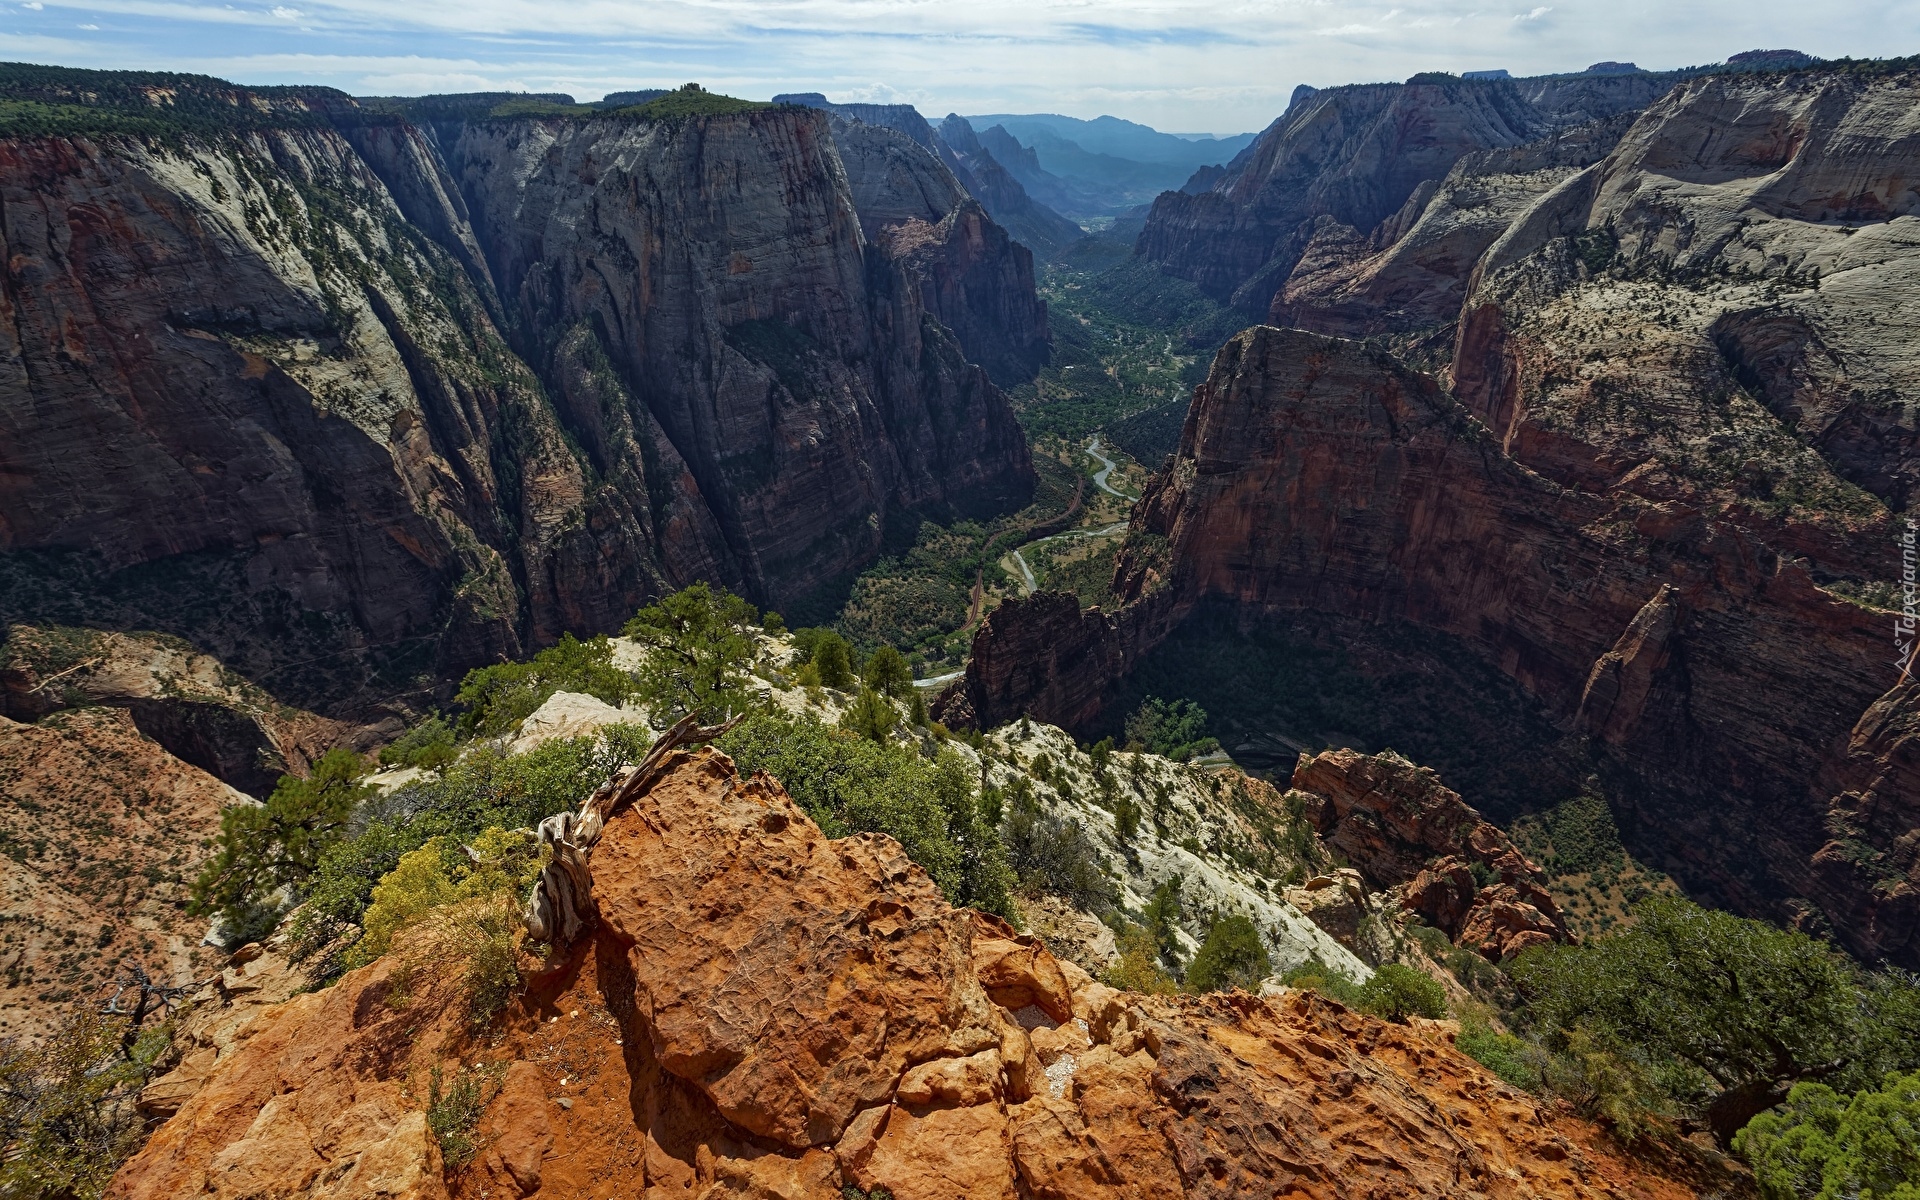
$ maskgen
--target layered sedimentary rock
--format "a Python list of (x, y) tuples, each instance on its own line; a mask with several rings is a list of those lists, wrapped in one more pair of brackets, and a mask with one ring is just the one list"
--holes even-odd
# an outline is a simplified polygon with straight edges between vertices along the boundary
[(1316, 238), (1328, 236), (1322, 219), (1366, 237), (1401, 210), (1421, 187), (1444, 179), (1456, 163), (1474, 152), (1517, 147), (1566, 129), (1643, 107), (1672, 85), (1673, 76), (1641, 75), (1612, 78), (1553, 78), (1487, 81), (1417, 78), (1405, 84), (1359, 85), (1296, 93), (1290, 108), (1205, 191), (1164, 193), (1156, 200), (1136, 246), (1138, 254), (1261, 317)]
[(1051, 353), (1046, 308), (1035, 292), (1032, 252), (996, 223), (937, 157), (899, 131), (838, 116), (833, 124), (834, 141), (846, 170), (865, 237), (890, 255), (920, 287), (920, 301), (927, 312), (952, 332), (969, 360), (982, 366), (996, 383), (1009, 386), (1032, 379)]
[[(1349, 862), (1376, 888), (1394, 890), (1401, 903), (1458, 942), (1498, 962), (1534, 945), (1569, 940), (1569, 933), (1539, 869), (1514, 847), (1507, 837), (1441, 782), (1431, 769), (1419, 767), (1394, 754), (1366, 755), (1348, 749), (1302, 757), (1291, 778), (1292, 788), (1305, 797), (1304, 810), (1328, 846)], [(1491, 878), (1483, 886), (1474, 874), (1476, 864)]]
[[(946, 211), (938, 246), (913, 252), (869, 244), (825, 114), (790, 107), (665, 121), (580, 115), (496, 119), (437, 108), (417, 126), (320, 89), (281, 96), (219, 133), (190, 123), (163, 140), (94, 133), (0, 141), (0, 197), (8, 231), (7, 344), (0, 355), (0, 549), (14, 555), (7, 616), (170, 628), (252, 674), (296, 666), (302, 702), (384, 693), (577, 630), (607, 629), (660, 589), (706, 578), (778, 604), (868, 561), (893, 511), (979, 511), (1025, 502), (1032, 474), (1011, 410), (927, 301), (977, 317), (967, 336), (988, 345), (987, 321), (1026, 322), (1012, 358), (1030, 361), (1045, 330), (1018, 257), (979, 212)], [(197, 113), (214, 81), (172, 77), (165, 101)]]
[[(1360, 344), (1261, 326), (1231, 340), (1195, 399), (1179, 455), (1146, 489), (1115, 585), (1136, 607), (1052, 625), (1085, 631), (1075, 663), (1124, 665), (1196, 603), (1218, 599), (1255, 613), (1310, 609), (1443, 630), (1476, 649), (1556, 712), (1590, 730), (1629, 780), (1621, 792), (1639, 827), (1692, 883), (1745, 910), (1826, 920), (1862, 955), (1909, 960), (1915, 955), (1912, 883), (1890, 880), (1879, 855), (1898, 855), (1898, 841), (1831, 853), (1821, 772), (1898, 674), (1887, 666), (1888, 618), (1817, 585), (1820, 552), (1844, 566), (1893, 536), (1887, 518), (1811, 512), (1782, 517), (1733, 498), (1663, 492), (1647, 471), (1606, 492), (1584, 492), (1521, 464), (1435, 382)], [(1056, 702), (1080, 716), (1101, 692), (1096, 669), (1019, 679), (997, 646), (985, 645), (959, 694), (996, 698), (997, 713), (1020, 704), (1045, 719)], [(990, 628), (981, 639), (1023, 644), (1045, 635), (1010, 618), (1007, 634)], [(1811, 887), (1814, 856), (1826, 861), (1823, 887)]]
[[(1219, 600), (1244, 616), (1303, 609), (1437, 630), (1460, 639), (1600, 750), (1616, 817), (1641, 851), (1712, 901), (1830, 933), (1865, 958), (1920, 962), (1920, 890), (1910, 837), (1916, 787), (1905, 765), (1914, 700), (1903, 681), (1895, 611), (1901, 511), (1909, 505), (1920, 362), (1910, 296), (1920, 261), (1913, 186), (1915, 76), (1818, 71), (1696, 77), (1644, 109), (1603, 157), (1606, 122), (1562, 138), (1460, 159), (1443, 184), (1421, 188), (1351, 254), (1327, 239), (1323, 275), (1304, 261), (1274, 307), (1276, 317), (1357, 334), (1391, 334), (1458, 319), (1449, 372), (1432, 379), (1352, 342), (1260, 328), (1228, 344), (1195, 398), (1178, 456), (1146, 491), (1114, 582), (1130, 603), (1110, 615), (1059, 614), (984, 631), (997, 644), (1070, 647), (1075, 663), (1128, 663), (1195, 606)], [(1098, 671), (1025, 677), (990, 645), (962, 692), (988, 720), (1025, 710), (1084, 722), (1102, 699)], [(1459, 198), (1493, 180), (1508, 189), (1482, 221)]]
[[(427, 1197), (564, 1195), (580, 1190), (837, 1198), (849, 1187), (914, 1200), (972, 1197), (1274, 1194), (1560, 1196), (1686, 1193), (1672, 1182), (1639, 1174), (1453, 1050), (1442, 1025), (1390, 1026), (1309, 994), (1156, 999), (1110, 991), (993, 919), (950, 907), (890, 840), (869, 835), (830, 842), (771, 779), (738, 777), (724, 758), (707, 752), (679, 756), (659, 785), (609, 822), (591, 863), (602, 919), (596, 935), (532, 984), (494, 1030), (474, 1032), (446, 982), (416, 972), (403, 993), (388, 959), (258, 1016), (228, 1045), (108, 1191), (116, 1198), (309, 1193)], [(436, 1070), (443, 1088), (468, 1078), (483, 1101), (470, 1164), (449, 1168), (423, 1111)]]

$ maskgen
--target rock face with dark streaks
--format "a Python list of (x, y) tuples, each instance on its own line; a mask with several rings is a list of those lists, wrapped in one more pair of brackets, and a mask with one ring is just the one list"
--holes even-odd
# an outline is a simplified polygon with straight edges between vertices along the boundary
[(1364, 239), (1406, 206), (1419, 188), (1444, 180), (1457, 162), (1474, 152), (1519, 147), (1560, 130), (1643, 107), (1673, 84), (1670, 76), (1642, 75), (1609, 79), (1433, 80), (1418, 78), (1405, 84), (1359, 85), (1296, 93), (1290, 108), (1205, 191), (1163, 193), (1155, 202), (1136, 249), (1162, 268), (1255, 315), (1264, 315), (1316, 239), (1329, 236), (1325, 220)]
[[(0, 552), (9, 556), (4, 617), (170, 629), (250, 674), (287, 669), (293, 698), (310, 706), (376, 698), (577, 631), (607, 630), (660, 590), (707, 578), (776, 605), (866, 564), (893, 512), (981, 513), (1026, 502), (1033, 474), (1012, 411), (942, 315), (1009, 375), (1044, 352), (1045, 324), (1028, 265), (976, 209), (947, 204), (932, 244), (886, 247), (867, 238), (826, 114), (789, 107), (665, 121), (615, 116), (490, 119), (443, 105), (417, 125), (318, 88), (281, 95), (219, 138), (190, 123), (165, 140), (85, 133), (0, 140), (0, 190), (8, 247), (0, 369)], [(178, 76), (173, 92), (184, 113), (204, 110), (219, 82)]]
[[(1026, 623), (1020, 609), (980, 633), (970, 673), (953, 695), (991, 698), (991, 720), (1024, 710), (1041, 720), (1086, 720), (1105, 685), (1201, 602), (1227, 602), (1253, 614), (1308, 609), (1442, 630), (1474, 648), (1565, 718), (1584, 724), (1625, 774), (1639, 825), (1697, 884), (1747, 912), (1792, 913), (1794, 897), (1811, 902), (1815, 854), (1831, 859), (1822, 769), (1893, 680), (1885, 662), (1890, 627), (1882, 615), (1816, 585), (1810, 550), (1893, 543), (1887, 519), (1782, 521), (1730, 500), (1709, 504), (1623, 487), (1597, 494), (1555, 481), (1517, 461), (1433, 381), (1353, 342), (1261, 326), (1231, 340), (1195, 399), (1179, 454), (1147, 487), (1116, 574), (1116, 590), (1132, 602), (1117, 612)], [(1859, 838), (1844, 869), (1830, 863), (1816, 908), (1864, 956), (1913, 960), (1912, 883), (1886, 881), (1900, 843)], [(1065, 674), (1032, 665), (1008, 669), (1002, 648), (1052, 640)], [(1882, 717), (1856, 743), (1904, 745)], [(1859, 761), (1846, 778), (1888, 779)], [(1870, 924), (1849, 915), (1869, 907), (1878, 915)]]
[[(1248, 620), (1302, 610), (1441, 631), (1478, 653), (1599, 750), (1616, 816), (1643, 852), (1708, 900), (1830, 933), (1865, 959), (1920, 963), (1920, 876), (1911, 848), (1917, 785), (1906, 765), (1915, 700), (1895, 661), (1900, 514), (1911, 504), (1920, 335), (1914, 326), (1920, 197), (1913, 184), (1920, 76), (1818, 70), (1705, 75), (1676, 84), (1616, 134), (1592, 96), (1623, 101), (1652, 77), (1526, 84), (1527, 103), (1589, 119), (1550, 138), (1457, 156), (1439, 184), (1411, 182), (1397, 212), (1369, 227), (1388, 199), (1354, 219), (1317, 213), (1310, 256), (1289, 263), (1274, 318), (1350, 334), (1452, 337), (1440, 376), (1419, 373), (1382, 350), (1297, 330), (1254, 328), (1227, 344), (1193, 402), (1179, 452), (1138, 504), (1114, 586), (1130, 603), (1096, 622), (1051, 616), (1048, 629), (1078, 631), (1074, 662), (1128, 664), (1195, 607), (1224, 603)], [(1358, 148), (1388, 134), (1369, 119), (1351, 145), (1332, 123), (1365, 109), (1360, 93), (1332, 109), (1290, 112), (1266, 156), (1318, 182), (1285, 195), (1356, 198)], [(1017, 676), (990, 645), (960, 688), (977, 709), (1083, 721), (1099, 709), (1102, 680)], [(1468, 142), (1497, 127), (1451, 83), (1367, 93), (1383, 112), (1433, 86), (1464, 107), (1443, 127)], [(1049, 640), (1010, 616), (980, 636), (1010, 645)]]

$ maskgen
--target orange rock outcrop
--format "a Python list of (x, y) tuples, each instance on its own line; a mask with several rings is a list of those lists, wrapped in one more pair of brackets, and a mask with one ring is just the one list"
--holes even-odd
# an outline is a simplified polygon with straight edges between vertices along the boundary
[[(1686, 1187), (1641, 1172), (1489, 1075), (1450, 1046), (1447, 1025), (1393, 1026), (1307, 993), (1151, 998), (1107, 989), (996, 920), (950, 906), (889, 838), (827, 839), (771, 778), (742, 778), (722, 754), (679, 754), (659, 785), (610, 821), (592, 858), (601, 926), (528, 989), (496, 1027), (474, 1030), (444, 982), (398, 980), (388, 959), (264, 1014), (111, 1185), (112, 1200), (213, 1195), (442, 1198), (736, 1196), (839, 1199), (843, 1188), (886, 1189), (898, 1200), (1202, 1196), (1338, 1197), (1687, 1195)], [(436, 1068), (444, 1087), (475, 1080), (488, 1104), (472, 1128), (470, 1162), (449, 1168), (426, 1114)]]

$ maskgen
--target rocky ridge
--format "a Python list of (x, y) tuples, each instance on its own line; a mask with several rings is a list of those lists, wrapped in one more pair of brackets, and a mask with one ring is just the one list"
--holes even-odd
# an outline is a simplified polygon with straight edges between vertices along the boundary
[[(1098, 713), (1106, 686), (1199, 606), (1222, 603), (1246, 615), (1306, 610), (1445, 632), (1511, 677), (1602, 757), (1614, 813), (1648, 856), (1713, 902), (1828, 933), (1866, 959), (1915, 963), (1920, 877), (1908, 841), (1917, 795), (1904, 784), (1909, 696), (1893, 658), (1899, 512), (1906, 506), (1915, 376), (1904, 296), (1912, 292), (1912, 73), (1816, 70), (1690, 78), (1642, 110), (1602, 155), (1606, 122), (1560, 138), (1464, 158), (1348, 254), (1330, 234), (1322, 274), (1288, 283), (1273, 315), (1358, 336), (1458, 329), (1429, 377), (1380, 350), (1299, 331), (1253, 329), (1227, 345), (1194, 401), (1179, 453), (1138, 506), (1114, 584), (1124, 602), (1111, 614), (1033, 600), (988, 619), (970, 676), (942, 711), (992, 724), (1024, 711), (1078, 728)], [(1463, 216), (1460, 196), (1499, 184)]]
[[(445, 981), (413, 979), (402, 994), (389, 958), (254, 1017), (109, 1189), (113, 1198), (306, 1192), (417, 1197), (560, 1194), (591, 1187), (712, 1195), (838, 1197), (845, 1186), (899, 1197), (1299, 1194), (1327, 1195), (1686, 1195), (1689, 1189), (1618, 1161), (1580, 1128), (1555, 1121), (1448, 1046), (1444, 1025), (1391, 1026), (1306, 993), (1155, 1000), (1108, 990), (991, 919), (949, 907), (888, 838), (826, 839), (770, 778), (741, 779), (722, 755), (678, 754), (659, 783), (610, 820), (591, 862), (602, 919), (594, 935), (537, 976), (490, 1036), (467, 1027)], [(430, 1078), (470, 1080), (482, 1100), (469, 1163), (448, 1162), (424, 1111)]]
[[(1023, 442), (1004, 399), (928, 305), (981, 314), (967, 335), (1024, 319), (1016, 359), (1045, 339), (1036, 302), (996, 295), (1026, 279), (1011, 245), (974, 211), (949, 223), (937, 247), (894, 253), (868, 241), (825, 114), (784, 107), (663, 122), (616, 116), (496, 117), (368, 113), (340, 94), (309, 88), (245, 129), (146, 141), (93, 131), (0, 141), (0, 202), (7, 216), (9, 337), (0, 384), (0, 549), (8, 554), (7, 618), (169, 629), (254, 679), (281, 669), (275, 693), (307, 705), (371, 701), (573, 631), (609, 629), (647, 597), (701, 577), (780, 602), (870, 560), (892, 513), (980, 511), (1022, 501), (1032, 482)], [(87, 486), (110, 470), (114, 489)]]

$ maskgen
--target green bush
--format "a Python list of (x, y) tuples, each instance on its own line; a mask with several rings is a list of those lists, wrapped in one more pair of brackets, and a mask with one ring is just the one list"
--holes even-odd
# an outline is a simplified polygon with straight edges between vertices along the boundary
[(1483, 1065), (1508, 1084), (1529, 1091), (1539, 1091), (1543, 1082), (1539, 1061), (1543, 1053), (1515, 1035), (1496, 1031), (1484, 1021), (1467, 1020), (1463, 1022), (1455, 1043), (1457, 1048)]
[(1159, 950), (1152, 932), (1143, 925), (1127, 924), (1115, 939), (1121, 956), (1102, 974), (1102, 982), (1117, 989), (1153, 995), (1169, 995), (1178, 992), (1178, 983), (1161, 967)]
[(1082, 909), (1098, 914), (1110, 913), (1118, 901), (1118, 890), (1105, 870), (1101, 854), (1077, 821), (1060, 818), (1044, 810), (1027, 779), (1017, 779), (1007, 798), (1007, 814), (1002, 830), (1009, 863), (1023, 891), (1048, 892), (1064, 897)]
[(1279, 976), (1282, 983), (1289, 987), (1315, 991), (1350, 1007), (1360, 1007), (1359, 987), (1346, 973), (1335, 970), (1315, 955), (1284, 972)]
[(1152, 938), (1161, 962), (1170, 967), (1177, 973), (1184, 970), (1183, 957), (1177, 935), (1183, 915), (1182, 894), (1184, 879), (1180, 874), (1175, 874), (1157, 885), (1143, 912), (1143, 923)]
[(1188, 968), (1185, 982), (1191, 992), (1210, 992), (1236, 986), (1246, 988), (1256, 985), (1270, 973), (1269, 955), (1259, 931), (1250, 918), (1240, 914), (1231, 914), (1215, 920)]
[(1734, 1149), (1752, 1166), (1759, 1189), (1766, 1200), (1920, 1200), (1920, 1073), (1889, 1075), (1881, 1088), (1861, 1091), (1849, 1098), (1818, 1082), (1797, 1083), (1780, 1109), (1757, 1116), (1734, 1138)]
[(147, 1127), (134, 1105), (141, 1088), (163, 1069), (171, 1049), (172, 1025), (130, 1030), (128, 1019), (84, 1012), (64, 1019), (39, 1045), (29, 1047), (12, 1038), (0, 1043), (0, 1174), (0, 1196), (55, 1200), (98, 1200), (119, 1164), (143, 1142)]
[[(644, 756), (653, 735), (641, 728), (624, 725), (609, 727), (596, 736), (549, 742), (524, 754), (511, 754), (495, 746), (475, 746), (438, 776), (417, 782), (387, 797), (365, 800), (356, 816), (357, 833), (328, 847), (305, 887), (306, 902), (292, 922), (295, 954), (306, 958), (358, 927), (377, 884), (398, 866), (402, 857), (438, 836), (465, 843), (492, 826), (509, 830), (534, 827), (544, 817), (575, 807), (621, 767)], [(344, 968), (344, 960), (324, 964), (327, 970)]]
[(1586, 1053), (1610, 1055), (1625, 1073), (1639, 1073), (1649, 1081), (1645, 1091), (1699, 1111), (1724, 1146), (1749, 1119), (1776, 1103), (1792, 1083), (1818, 1073), (1843, 1091), (1865, 1086), (1888, 1070), (1910, 1069), (1920, 1057), (1920, 990), (1903, 980), (1867, 978), (1854, 964), (1817, 939), (1670, 898), (1652, 898), (1637, 906), (1632, 927), (1581, 946), (1541, 947), (1521, 955), (1509, 971), (1527, 1000), (1527, 1015), (1553, 1049), (1569, 1049), (1576, 1033), (1590, 1045)]
[(379, 751), (379, 762), (386, 767), (417, 767), (436, 771), (452, 761), (456, 754), (454, 729), (436, 713)]
[(192, 883), (189, 912), (195, 915), (219, 914), (230, 944), (256, 940), (271, 930), (281, 914), (303, 897), (309, 881), (327, 850), (341, 838), (355, 806), (368, 791), (360, 781), (369, 769), (365, 761), (347, 749), (335, 749), (320, 757), (307, 778), (284, 775), (264, 805), (235, 805), (223, 810), (215, 852)]
[(899, 723), (899, 714), (893, 703), (879, 692), (870, 688), (862, 688), (855, 700), (844, 712), (841, 721), (842, 727), (876, 743), (886, 743)]
[(840, 690), (848, 690), (855, 681), (852, 650), (846, 640), (833, 630), (824, 628), (805, 628), (795, 631), (792, 639), (801, 656), (800, 663), (813, 668), (820, 685)]
[(1125, 734), (1129, 746), (1182, 761), (1196, 754), (1208, 752), (1218, 747), (1218, 741), (1206, 735), (1207, 713), (1192, 700), (1178, 699), (1168, 702), (1149, 695), (1125, 722)]
[(458, 1070), (451, 1086), (446, 1085), (441, 1068), (436, 1065), (431, 1071), (428, 1094), (427, 1123), (440, 1147), (445, 1170), (456, 1171), (471, 1163), (479, 1148), (473, 1135), (487, 1107), (499, 1089), (499, 1072), (483, 1068)]
[(464, 710), (459, 727), (468, 734), (494, 736), (510, 732), (557, 691), (587, 693), (616, 706), (639, 694), (639, 685), (632, 674), (613, 666), (611, 642), (603, 636), (581, 641), (564, 633), (558, 643), (523, 662), (498, 664), (469, 671), (455, 699)]
[(1391, 1021), (1404, 1024), (1412, 1015), (1438, 1020), (1446, 1015), (1447, 1006), (1444, 988), (1438, 981), (1422, 972), (1398, 963), (1387, 963), (1378, 967), (1370, 978), (1360, 985), (1356, 993), (1357, 1005), (1364, 1011)]
[(974, 784), (974, 773), (955, 751), (943, 748), (930, 763), (911, 748), (873, 741), (826, 725), (808, 716), (797, 720), (763, 712), (750, 717), (717, 743), (746, 772), (763, 769), (773, 776), (830, 837), (874, 831), (892, 836), (953, 902), (1012, 918), (1012, 877), (1004, 847), (985, 818)]

